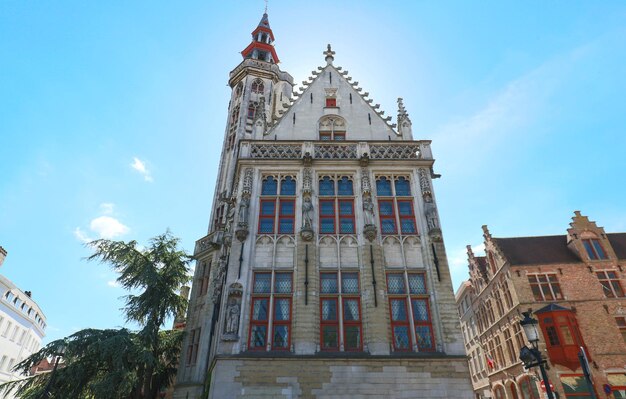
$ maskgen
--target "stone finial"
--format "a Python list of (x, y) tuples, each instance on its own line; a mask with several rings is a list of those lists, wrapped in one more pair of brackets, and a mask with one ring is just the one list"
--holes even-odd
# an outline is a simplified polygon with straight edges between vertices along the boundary
[(467, 253), (469, 258), (473, 258), (474, 256), (474, 255), (471, 245), (466, 245)]
[(486, 239), (491, 238), (491, 234), (490, 233), (487, 225), (483, 225), (482, 227), (483, 233), (484, 238)]
[(332, 51), (331, 47), (331, 43), (327, 45), (327, 50), (324, 52), (322, 53), (325, 55), (325, 59), (327, 63), (327, 65), (332, 65), (332, 63), (334, 60), (335, 51)]

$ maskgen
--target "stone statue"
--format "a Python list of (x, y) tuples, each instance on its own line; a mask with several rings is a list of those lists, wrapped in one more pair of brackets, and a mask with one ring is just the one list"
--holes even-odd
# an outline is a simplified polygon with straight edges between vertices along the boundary
[(364, 196), (363, 201), (363, 205), (365, 220), (365, 225), (374, 225), (374, 206), (372, 200), (370, 196)]
[(226, 317), (225, 334), (231, 334), (236, 335), (238, 331), (239, 318), (240, 312), (240, 306), (235, 298), (231, 298), (227, 307), (226, 312)]
[(313, 205), (310, 196), (306, 195), (304, 198), (302, 207), (302, 211), (304, 223), (304, 228), (309, 228), (309, 230), (312, 226), (313, 209)]
[(238, 225), (241, 226), (247, 226), (248, 224), (248, 212), (249, 204), (250, 200), (249, 200), (248, 196), (244, 195), (239, 206), (238, 221)]
[(425, 213), (427, 221), (429, 231), (440, 228), (439, 227), (436, 207), (432, 200), (432, 198), (429, 194), (424, 196), (425, 204)]

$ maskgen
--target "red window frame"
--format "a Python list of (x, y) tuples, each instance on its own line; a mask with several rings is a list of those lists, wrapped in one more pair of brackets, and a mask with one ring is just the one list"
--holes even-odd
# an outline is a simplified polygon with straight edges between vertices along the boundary
[(616, 270), (599, 270), (601, 271), (596, 271), (596, 275), (600, 283), (603, 288), (604, 295), (608, 298), (620, 298), (625, 296), (623, 288)]
[[(325, 296), (320, 298), (320, 351), (339, 351), (340, 345), (340, 330), (339, 321), (340, 313), (338, 297), (327, 297)], [(335, 320), (322, 320), (323, 312), (323, 304), (325, 301), (334, 302), (335, 308)], [(325, 346), (325, 340), (324, 331), (325, 327), (334, 327), (336, 336), (336, 346)]]
[[(276, 197), (269, 198), (265, 198), (260, 200), (259, 218), (258, 229), (258, 234), (274, 234), (275, 228), (276, 204)], [(273, 203), (273, 214), (263, 214), (263, 203)], [(271, 231), (267, 232), (262, 232), (261, 229), (263, 220), (271, 220), (272, 224), (271, 225)]]
[[(278, 232), (280, 234), (293, 234), (295, 227), (295, 199), (279, 199)], [(282, 221), (289, 220), (291, 221), (291, 229), (288, 231), (282, 231)], [(284, 212), (284, 204), (288, 204), (287, 203), (291, 204), (292, 213)]]
[(326, 107), (336, 107), (336, 98), (326, 98)]
[(263, 81), (259, 80), (254, 80), (251, 86), (251, 91), (254, 93), (263, 93), (264, 89), (264, 85)]
[[(415, 218), (415, 214), (413, 205), (413, 201), (409, 199), (405, 200), (396, 199), (397, 207), (397, 213), (399, 217), (399, 222), (402, 235), (417, 235), (417, 228)], [(400, 214), (400, 210), (399, 203), (409, 203), (410, 214), (406, 215)], [(405, 232), (403, 228), (403, 222), (408, 220), (410, 222), (413, 228), (413, 232)]]
[[(537, 387), (533, 380), (531, 380), (529, 376), (525, 376), (520, 379), (519, 384), (520, 392), (522, 393), (522, 397), (526, 398), (528, 394), (528, 399), (540, 399), (540, 395), (538, 391)], [(525, 392), (526, 387), (529, 389)]]
[[(413, 312), (413, 319), (418, 348), (420, 352), (429, 352), (435, 350), (435, 340), (432, 322), (432, 318), (429, 301), (428, 297), (419, 297), (411, 296), (410, 299)], [(418, 302), (416, 301), (425, 302), (427, 312), (428, 320), (417, 320), (415, 317), (415, 312), (413, 307), (415, 306), (414, 302)], [(421, 345), (419, 339), (419, 335), (417, 332), (418, 327), (427, 327), (429, 330), (431, 346), (427, 347)]]
[[(269, 333), (270, 302), (270, 295), (265, 296), (254, 296), (252, 299), (250, 309), (250, 323), (248, 344), (248, 348), (251, 350), (265, 351), (267, 346)], [(265, 327), (265, 331), (264, 344), (261, 346), (252, 346), (253, 338), (252, 334), (254, 326)], [(254, 309), (255, 303), (261, 301), (267, 301), (266, 312), (266, 316), (265, 320), (258, 320), (254, 318)]]
[[(319, 203), (319, 226), (320, 234), (333, 234), (337, 231), (336, 220), (336, 216), (337, 212), (336, 208), (335, 199), (331, 197), (331, 199), (326, 199), (329, 197), (324, 197), (325, 199), (320, 198)], [(327, 221), (332, 219), (332, 231), (322, 231), (322, 221)], [(332, 213), (322, 213), (323, 204), (331, 204)]]
[(498, 385), (494, 387), (494, 398), (497, 399), (506, 399), (506, 396), (505, 389), (502, 385)]
[[(360, 298), (357, 296), (351, 296), (347, 295), (342, 297), (342, 313), (343, 331), (343, 335), (344, 351), (361, 351), (362, 349), (363, 332), (362, 329), (362, 315)], [(358, 327), (359, 333), (359, 339), (358, 346), (353, 348), (348, 348), (347, 345), (348, 340), (347, 337), (347, 330), (351, 327)], [(358, 320), (346, 320), (345, 314), (347, 301), (356, 301), (357, 305), (358, 313)]]
[[(410, 320), (411, 315), (410, 314), (406, 296), (389, 296), (389, 306), (391, 326), (392, 336), (392, 342), (394, 351), (403, 352), (407, 352), (412, 351), (412, 342)], [(407, 348), (402, 348), (397, 346), (396, 334), (395, 329), (398, 328), (402, 328), (406, 328), (408, 340)], [(403, 303), (404, 309), (404, 313), (406, 316), (406, 320), (394, 320), (393, 315), (393, 302)]]
[[(271, 330), (272, 336), (271, 349), (279, 351), (289, 351), (291, 346), (291, 342), (292, 332), (291, 328), (292, 314), (292, 297), (285, 294), (276, 294), (273, 301), (272, 312), (273, 317)], [(289, 314), (287, 320), (276, 320), (276, 314), (277, 304), (279, 300), (287, 300), (289, 303)], [(276, 337), (275, 332), (277, 327), (286, 326), (287, 328), (287, 345), (284, 347), (280, 347), (276, 346)], [(293, 279), (292, 281), (292, 288), (293, 286)]]
[[(395, 212), (395, 205), (393, 199), (379, 199), (378, 202), (380, 224), (381, 226), (381, 234), (386, 235), (392, 234), (397, 234), (398, 229)], [(383, 231), (382, 225), (384, 220), (391, 220), (394, 228), (391, 232)], [(383, 215), (383, 211), (382, 213), (381, 210), (382, 205), (388, 203), (391, 205), (391, 215)]]
[[(356, 234), (355, 215), (354, 199), (350, 198), (350, 199), (339, 198), (338, 201), (337, 208), (338, 212), (338, 216), (339, 234)], [(342, 220), (350, 220), (352, 227), (352, 231), (344, 231)], [(350, 213), (346, 214), (342, 213), (342, 204), (350, 204)]]
[[(253, 289), (250, 307), (250, 324), (248, 338), (248, 348), (252, 351), (265, 351), (271, 336), (271, 349), (281, 351), (289, 351), (291, 346), (293, 309), (293, 273), (290, 271), (279, 271), (267, 272), (262, 271), (253, 273), (252, 291)], [(277, 292), (276, 285), (276, 274), (289, 274), (290, 280), (290, 292)], [(270, 288), (268, 292), (253, 292), (258, 275), (269, 275)], [(288, 317), (283, 320), (277, 320), (276, 316), (277, 304), (281, 300), (288, 300), (289, 304), (289, 308)], [(253, 346), (253, 337), (252, 332), (255, 327), (265, 327), (264, 346)], [(286, 346), (276, 346), (276, 327), (287, 326), (287, 341)], [(255, 319), (254, 314), (254, 309), (255, 303), (260, 301), (267, 301), (266, 314), (266, 319)]]

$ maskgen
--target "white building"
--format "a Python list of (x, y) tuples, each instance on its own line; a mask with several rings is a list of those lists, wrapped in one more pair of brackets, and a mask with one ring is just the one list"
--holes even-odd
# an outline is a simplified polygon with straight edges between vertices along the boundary
[(252, 33), (252, 42), (242, 52), (243, 60), (230, 74), (231, 98), (208, 235), (197, 241), (194, 254), (197, 261), (188, 314), (184, 346), (174, 395), (175, 399), (216, 398), (248, 398), (421, 397), (472, 398), (471, 386), (432, 184), (434, 162), (429, 140), (414, 140), (410, 118), (399, 98), (396, 125), (346, 71), (334, 63), (335, 53), (328, 44), (322, 66), (316, 67), (295, 94), (292, 76), (281, 69), (266, 13)]
[[(19, 374), (14, 373), (10, 370), (18, 363), (38, 350), (45, 335), (46, 321), (43, 313), (37, 304), (31, 297), (30, 292), (21, 290), (7, 278), (0, 274), (0, 384), (9, 381), (21, 378)], [(0, 247), (0, 266), (2, 265), (7, 253), (4, 248)], [(13, 395), (7, 395), (5, 399), (12, 399)]]

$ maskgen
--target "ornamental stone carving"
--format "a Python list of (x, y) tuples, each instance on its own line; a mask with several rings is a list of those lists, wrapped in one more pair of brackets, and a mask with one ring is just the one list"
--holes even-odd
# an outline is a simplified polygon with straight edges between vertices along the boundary
[(224, 329), (223, 331), (222, 340), (229, 341), (234, 341), (239, 339), (239, 326), (241, 311), (241, 306), (243, 289), (240, 283), (234, 283), (229, 287), (227, 303), (225, 311)]
[(214, 303), (218, 303), (220, 299), (224, 282), (224, 278), (226, 273), (226, 255), (222, 255), (219, 260), (214, 274), (213, 279), (211, 284), (213, 289), (212, 296), (212, 300)]
[(422, 193), (422, 195), (430, 194), (432, 191), (430, 184), (429, 177), (429, 171), (425, 168), (420, 168), (419, 171), (419, 178), (420, 186)]
[(273, 159), (277, 158), (282, 159), (300, 159), (302, 156), (302, 145), (278, 144), (254, 144), (251, 146), (250, 157), (253, 158), (266, 158)]
[(305, 241), (310, 241), (314, 237), (314, 233), (312, 227), (312, 222), (314, 210), (311, 198), (310, 192), (305, 192), (302, 205), (302, 215), (303, 225), (300, 232), (301, 237)]
[(326, 145), (324, 144), (318, 144), (314, 146), (314, 150), (315, 158), (320, 159), (357, 159), (357, 146), (353, 144), (346, 145), (342, 145), (335, 143)]
[(386, 144), (384, 145), (370, 145), (370, 155), (371, 159), (421, 159), (420, 144), (404, 144), (400, 145)]

